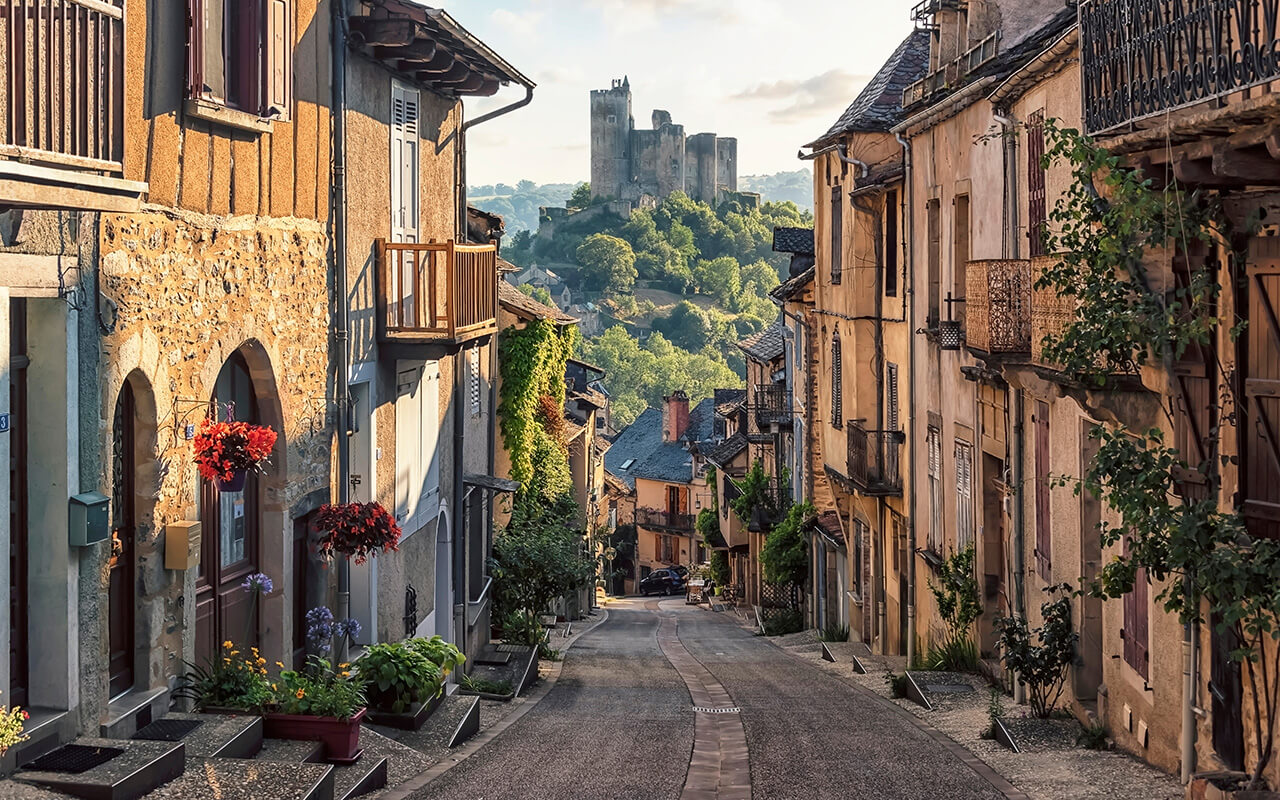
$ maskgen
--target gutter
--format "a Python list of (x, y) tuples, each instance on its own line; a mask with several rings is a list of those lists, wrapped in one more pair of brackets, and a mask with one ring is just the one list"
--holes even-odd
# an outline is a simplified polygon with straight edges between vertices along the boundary
[(1010, 75), (987, 96), (994, 106), (1000, 107), (1018, 99), (1024, 94), (1024, 90), (1065, 68), (1071, 61), (1065, 57), (1078, 46), (1079, 28), (1077, 24), (1062, 35), (1032, 60)]
[(913, 161), (910, 141), (895, 131), (895, 138), (903, 149), (905, 190), (900, 197), (903, 221), (900, 234), (903, 238), (903, 256), (904, 284), (903, 299), (909, 340), (908, 387), (908, 443), (908, 532), (912, 553), (908, 566), (907, 641), (906, 645), (907, 665), (913, 664), (916, 653), (916, 567), (918, 550), (916, 531), (917, 510), (916, 473), (917, 455), (915, 384), (916, 380), (916, 343), (914, 337), (914, 290), (912, 260), (913, 215), (909, 213), (914, 204)]
[(801, 148), (796, 157), (801, 160), (812, 160), (821, 155), (835, 151), (842, 162), (856, 166), (860, 169), (860, 177), (864, 178), (869, 174), (870, 168), (867, 163), (855, 158), (848, 156), (846, 143), (836, 143), (813, 151), (806, 155)]
[(916, 128), (927, 127), (947, 119), (959, 113), (982, 97), (988, 88), (994, 85), (998, 79), (994, 76), (986, 76), (966, 86), (935, 104), (913, 115), (892, 128), (890, 132), (896, 135), (910, 132)]

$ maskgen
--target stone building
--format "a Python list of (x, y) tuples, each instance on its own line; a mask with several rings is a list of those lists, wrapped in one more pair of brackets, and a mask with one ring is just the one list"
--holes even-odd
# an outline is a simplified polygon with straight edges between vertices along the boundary
[(674, 191), (683, 191), (695, 200), (714, 205), (728, 192), (737, 192), (737, 139), (710, 133), (698, 133), (686, 137), (683, 125), (674, 124), (669, 111), (653, 110), (650, 129), (636, 129), (632, 110), (631, 90), (628, 77), (613, 81), (610, 89), (592, 90), (590, 94), (591, 158), (590, 182), (593, 196), (637, 204), (646, 196), (661, 200)]

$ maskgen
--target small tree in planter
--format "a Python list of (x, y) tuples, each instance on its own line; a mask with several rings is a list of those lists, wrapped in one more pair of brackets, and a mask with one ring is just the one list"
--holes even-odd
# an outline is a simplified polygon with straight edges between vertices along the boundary
[(276, 432), (269, 427), (229, 419), (221, 423), (207, 416), (201, 422), (193, 443), (198, 471), (205, 479), (215, 482), (221, 492), (234, 492), (243, 490), (248, 471), (260, 471), (269, 458), (277, 438)]
[(331, 559), (335, 553), (353, 559), (356, 564), (362, 564), (370, 557), (385, 552), (398, 550), (401, 530), (390, 513), (378, 502), (326, 504), (316, 514), (316, 526), (326, 533), (318, 543), (319, 553)]
[(1043, 625), (1034, 631), (1034, 640), (1025, 620), (1013, 617), (1001, 617), (996, 620), (1004, 664), (1027, 686), (1029, 700), (1034, 716), (1043, 719), (1048, 717), (1055, 707), (1064, 688), (1068, 667), (1072, 662), (1079, 635), (1072, 629), (1070, 585), (1060, 584), (1044, 589), (1050, 596), (1041, 606)]
[(941, 645), (930, 648), (929, 665), (933, 670), (970, 671), (976, 669), (978, 658), (977, 649), (971, 634), (972, 627), (982, 612), (978, 585), (975, 573), (975, 546), (970, 544), (962, 550), (953, 554), (939, 566), (937, 581), (929, 580), (928, 586), (936, 601), (939, 613), (946, 626), (946, 635)]

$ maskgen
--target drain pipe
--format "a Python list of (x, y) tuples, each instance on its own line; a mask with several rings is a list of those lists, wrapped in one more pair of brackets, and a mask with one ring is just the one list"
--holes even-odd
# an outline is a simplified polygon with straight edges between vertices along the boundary
[(903, 222), (900, 233), (903, 238), (903, 260), (904, 282), (903, 301), (905, 305), (908, 335), (908, 456), (908, 532), (911, 544), (908, 568), (908, 592), (906, 657), (908, 668), (914, 662), (916, 653), (916, 589), (917, 539), (916, 535), (917, 501), (916, 480), (917, 448), (915, 387), (916, 379), (916, 349), (914, 337), (914, 292), (912, 248), (912, 219), (910, 211), (913, 207), (914, 194), (911, 142), (895, 131), (895, 138), (903, 149), (905, 190), (900, 200)]
[[(1011, 400), (1014, 407), (1012, 480), (1013, 484), (1013, 515), (1015, 563), (1013, 572), (1015, 617), (1026, 621), (1025, 595), (1025, 535), (1024, 486), (1025, 408), (1022, 389), (1013, 389)], [(1014, 683), (1015, 703), (1022, 704), (1026, 702), (1025, 684), (1015, 676)]]
[[(331, 3), (333, 32), (331, 39), (333, 139), (332, 189), (335, 311), (333, 336), (337, 362), (335, 388), (337, 412), (338, 503), (349, 503), (350, 486), (349, 398), (349, 339), (347, 267), (345, 143), (346, 77), (345, 72), (347, 31), (346, 0), (335, 0)], [(337, 619), (342, 620), (350, 618), (350, 562), (344, 557), (338, 561)], [(350, 659), (348, 637), (340, 637), (339, 659), (344, 662)]]
[[(1195, 717), (1197, 678), (1197, 655), (1199, 632), (1198, 626), (1190, 623), (1184, 625), (1183, 652), (1184, 661), (1182, 714), (1180, 779), (1183, 784), (1188, 784), (1196, 768), (1196, 754), (1195, 749), (1196, 727)], [(1191, 577), (1186, 575), (1183, 580), (1183, 593), (1190, 593), (1193, 589)]]

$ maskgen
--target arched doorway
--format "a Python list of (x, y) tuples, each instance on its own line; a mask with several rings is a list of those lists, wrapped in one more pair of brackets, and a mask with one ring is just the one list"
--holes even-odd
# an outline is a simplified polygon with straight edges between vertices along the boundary
[(109, 695), (114, 697), (133, 688), (135, 683), (135, 544), (137, 524), (135, 483), (137, 472), (135, 428), (136, 402), (132, 385), (126, 380), (121, 389), (114, 412), (112, 456), (113, 460), (112, 537), (108, 598), (109, 654)]
[[(242, 588), (245, 577), (259, 571), (262, 519), (261, 476), (251, 471), (244, 487), (240, 492), (221, 492), (213, 482), (201, 479), (201, 506), (202, 550), (197, 581), (196, 614), (196, 663), (203, 663), (216, 655), (221, 642), (228, 640), (245, 647), (259, 644), (259, 605), (252, 594)], [(218, 375), (211, 400), (219, 419), (232, 418), (254, 423), (259, 423), (261, 412), (248, 365), (242, 352), (237, 351), (228, 358)]]

